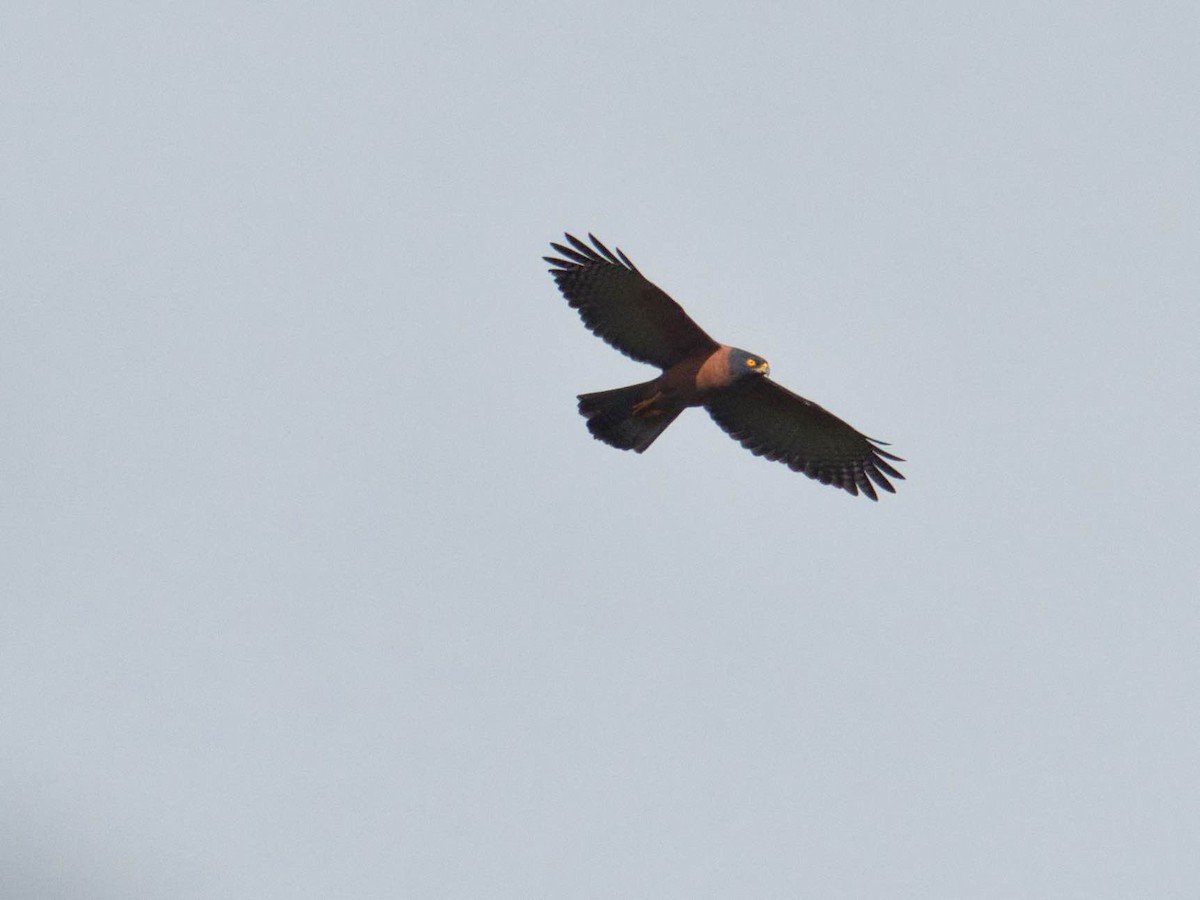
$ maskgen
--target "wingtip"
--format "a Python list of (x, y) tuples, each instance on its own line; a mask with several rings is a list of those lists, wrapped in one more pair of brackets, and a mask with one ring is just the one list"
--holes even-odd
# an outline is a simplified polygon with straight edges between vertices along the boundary
[[(591, 263), (604, 263), (625, 268), (634, 273), (640, 275), (640, 270), (618, 246), (612, 251), (590, 231), (586, 234), (591, 245), (569, 232), (563, 232), (564, 243), (550, 242), (550, 246), (569, 261), (567, 264), (585, 266)], [(562, 265), (561, 261), (554, 264)], [(548, 256), (543, 258), (549, 260)]]

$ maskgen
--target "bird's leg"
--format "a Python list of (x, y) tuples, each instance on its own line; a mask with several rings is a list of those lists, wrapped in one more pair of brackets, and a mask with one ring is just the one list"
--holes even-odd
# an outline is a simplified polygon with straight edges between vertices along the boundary
[(631, 411), (632, 415), (638, 417), (648, 417), (660, 416), (664, 414), (664, 410), (653, 408), (656, 404), (665, 397), (661, 391), (656, 391), (651, 397), (637, 402), (632, 406)]

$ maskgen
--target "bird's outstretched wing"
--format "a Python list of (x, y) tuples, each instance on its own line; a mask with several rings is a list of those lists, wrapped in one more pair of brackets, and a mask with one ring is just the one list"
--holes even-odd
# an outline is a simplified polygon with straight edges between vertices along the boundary
[(589, 233), (592, 247), (568, 233), (566, 239), (570, 246), (554, 243), (550, 244), (563, 258), (543, 257), (552, 267), (550, 271), (570, 306), (578, 310), (586, 327), (618, 350), (636, 360), (666, 369), (678, 362), (703, 350), (715, 350), (719, 345), (697, 325), (674, 300), (644, 277), (618, 248), (615, 254)]
[(748, 377), (712, 396), (704, 405), (718, 425), (753, 453), (780, 462), (821, 482), (841, 488), (856, 496), (860, 491), (873, 500), (878, 499), (875, 486), (892, 493), (896, 491), (886, 477), (905, 478), (888, 461), (904, 461), (878, 447), (880, 442), (867, 437), (821, 407), (789, 391), (766, 377)]

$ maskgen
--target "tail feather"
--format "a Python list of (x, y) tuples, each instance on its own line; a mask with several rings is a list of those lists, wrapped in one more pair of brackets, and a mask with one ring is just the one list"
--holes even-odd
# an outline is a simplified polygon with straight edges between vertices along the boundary
[(655, 381), (606, 391), (579, 395), (579, 412), (588, 419), (587, 426), (593, 437), (619, 449), (644, 452), (683, 410), (682, 406), (651, 404), (645, 409), (635, 412), (635, 405), (655, 397)]

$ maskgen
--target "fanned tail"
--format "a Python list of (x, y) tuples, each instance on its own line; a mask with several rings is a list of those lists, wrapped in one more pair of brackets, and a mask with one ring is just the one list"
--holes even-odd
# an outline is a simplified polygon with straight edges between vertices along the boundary
[(643, 453), (682, 411), (684, 407), (666, 404), (655, 390), (655, 381), (605, 391), (579, 395), (579, 412), (587, 418), (588, 429), (595, 438), (620, 449)]

